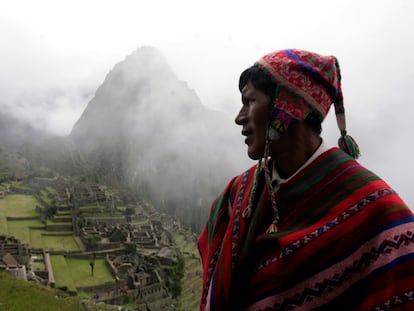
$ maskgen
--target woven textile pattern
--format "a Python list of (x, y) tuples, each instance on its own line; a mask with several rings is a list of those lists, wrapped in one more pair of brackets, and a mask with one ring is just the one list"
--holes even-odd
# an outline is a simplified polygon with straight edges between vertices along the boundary
[(204, 269), (204, 282), (200, 310), (403, 310), (414, 310), (414, 216), (397, 194), (382, 180), (339, 149), (332, 148), (320, 156), (306, 168), (280, 187), (276, 195), (280, 214), (279, 231), (270, 235), (265, 232), (272, 220), (272, 212), (263, 174), (259, 174), (258, 191), (251, 217), (247, 219), (240, 217), (248, 202), (248, 196), (257, 166), (253, 167), (231, 181), (224, 191), (213, 204), (208, 222), (199, 239), (199, 248)]
[(342, 94), (340, 84), (340, 74), (336, 58), (331, 56), (324, 56), (311, 52), (294, 49), (283, 50), (265, 55), (255, 63), (268, 72), (279, 86), (277, 90), (276, 97), (273, 104), (272, 121), (272, 126), (280, 133), (284, 133), (292, 125), (296, 122), (302, 120), (312, 111), (317, 111), (323, 120), (327, 114), (332, 103), (336, 101), (342, 106)]

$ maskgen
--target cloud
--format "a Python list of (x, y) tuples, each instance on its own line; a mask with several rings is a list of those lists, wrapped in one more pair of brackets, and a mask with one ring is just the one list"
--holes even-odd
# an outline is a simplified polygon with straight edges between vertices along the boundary
[[(180, 79), (186, 81), (205, 105), (211, 108), (223, 110), (233, 119), (239, 108), (240, 98), (237, 88), (237, 80), (240, 72), (266, 53), (278, 49), (296, 47), (337, 56), (341, 64), (348, 129), (360, 144), (363, 154), (361, 162), (378, 173), (400, 192), (413, 207), (414, 197), (410, 188), (413, 180), (414, 172), (410, 157), (414, 150), (411, 135), (414, 131), (411, 84), (414, 79), (414, 64), (411, 60), (414, 50), (412, 35), (414, 2), (407, 0), (345, 0), (332, 1), (326, 0), (285, 2), (265, 0), (259, 2), (247, 1), (124, 1), (120, 3), (109, 1), (73, 1), (65, 3), (50, 1), (25, 1), (17, 0), (4, 5), (0, 14), (0, 106), (50, 131), (60, 134), (69, 133), (71, 125), (81, 113), (109, 70), (139, 46), (152, 45), (161, 50)], [(335, 144), (338, 134), (334, 119), (331, 115), (325, 124), (324, 135), (331, 144)]]

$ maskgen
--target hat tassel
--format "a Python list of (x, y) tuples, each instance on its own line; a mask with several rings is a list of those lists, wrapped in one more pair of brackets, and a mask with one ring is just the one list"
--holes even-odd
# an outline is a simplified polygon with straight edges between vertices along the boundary
[(344, 151), (352, 157), (356, 159), (360, 156), (360, 150), (358, 145), (354, 139), (349, 135), (346, 134), (346, 131), (344, 131), (338, 141), (338, 146)]

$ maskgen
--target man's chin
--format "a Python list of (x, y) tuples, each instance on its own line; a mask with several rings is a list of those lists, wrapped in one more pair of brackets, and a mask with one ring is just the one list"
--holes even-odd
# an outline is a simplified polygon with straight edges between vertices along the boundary
[(252, 160), (259, 160), (259, 159), (263, 158), (263, 153), (259, 153), (251, 151), (248, 150), (248, 157)]

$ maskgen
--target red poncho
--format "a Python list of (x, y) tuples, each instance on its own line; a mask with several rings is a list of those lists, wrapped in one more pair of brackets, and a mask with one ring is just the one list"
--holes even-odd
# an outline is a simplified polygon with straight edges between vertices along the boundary
[(396, 193), (381, 179), (337, 148), (332, 148), (320, 156), (286, 183), (282, 184), (276, 195), (280, 218), (277, 232), (269, 234), (265, 232), (274, 218), (262, 172), (259, 178), (258, 189), (252, 215), (247, 220), (241, 216), (247, 205), (249, 193), (257, 166), (253, 167), (230, 182), (224, 191), (213, 203), (209, 220), (199, 238), (199, 246), (204, 272), (200, 310), (414, 310), (414, 216)]

